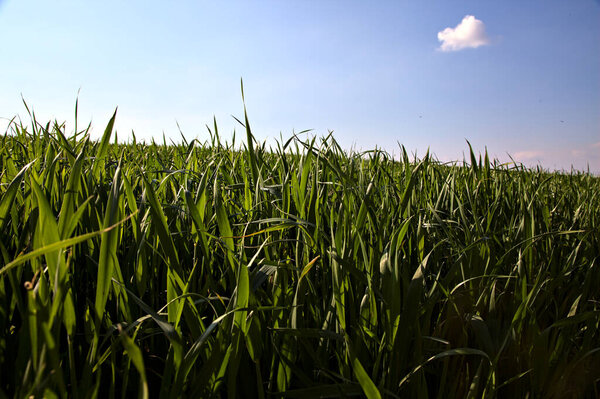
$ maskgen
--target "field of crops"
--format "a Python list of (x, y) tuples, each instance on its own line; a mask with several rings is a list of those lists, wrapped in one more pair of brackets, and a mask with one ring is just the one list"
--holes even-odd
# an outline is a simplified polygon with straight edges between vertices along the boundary
[(115, 144), (112, 117), (100, 141), (91, 141), (85, 128), (66, 129), (63, 125), (13, 124), (0, 142), (0, 397), (130, 398), (229, 397), (571, 398), (600, 397), (600, 179), (586, 172), (552, 173), (499, 163), (469, 151), (467, 162), (446, 166), (428, 156), (418, 160), (401, 153), (400, 161), (379, 150), (345, 153), (332, 137), (302, 139), (296, 136), (271, 148), (255, 142), (246, 117), (243, 143), (223, 143), (214, 124), (208, 142), (154, 143)]

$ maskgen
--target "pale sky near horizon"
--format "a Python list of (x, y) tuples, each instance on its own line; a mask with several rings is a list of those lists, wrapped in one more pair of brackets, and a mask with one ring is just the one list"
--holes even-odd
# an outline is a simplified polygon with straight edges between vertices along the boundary
[(0, 0), (0, 133), (4, 133), (8, 120), (18, 114), (25, 123), (28, 119), (21, 95), (42, 122), (56, 118), (72, 130), (74, 107), (79, 89), (79, 125), (92, 122), (93, 136), (98, 138), (116, 107), (119, 139), (125, 140), (133, 129), (138, 139), (162, 141), (163, 131), (168, 139), (179, 140), (178, 122), (187, 139), (207, 140), (206, 126), (216, 117), (221, 135), (229, 140), (235, 127), (238, 142), (244, 138), (242, 128), (230, 116), (244, 117), (239, 82), (243, 78), (246, 103), (253, 132), (259, 141), (310, 129), (318, 137), (332, 130), (341, 147), (365, 150), (377, 147), (398, 154), (398, 143), (422, 156), (428, 148), (441, 160), (462, 160), (469, 139), (477, 153), (487, 148), (491, 156), (507, 162), (509, 154), (518, 161), (551, 169), (587, 169), (600, 173), (600, 0), (496, 1), (314, 1), (139, 1), (117, 2)]

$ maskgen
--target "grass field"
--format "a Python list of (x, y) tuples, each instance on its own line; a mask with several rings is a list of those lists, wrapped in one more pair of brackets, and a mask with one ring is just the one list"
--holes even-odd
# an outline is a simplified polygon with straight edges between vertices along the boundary
[(269, 149), (254, 140), (246, 117), (243, 144), (221, 142), (215, 122), (208, 142), (142, 143), (115, 144), (112, 117), (100, 141), (91, 141), (86, 129), (68, 131), (60, 124), (13, 124), (0, 142), (0, 397), (163, 397), (243, 397), (558, 398), (600, 397), (600, 179), (584, 172), (554, 173), (499, 163), (469, 151), (470, 159), (457, 165), (444, 165), (428, 156), (413, 160), (404, 151), (399, 161), (379, 150), (345, 153), (332, 137), (305, 139), (296, 136)]

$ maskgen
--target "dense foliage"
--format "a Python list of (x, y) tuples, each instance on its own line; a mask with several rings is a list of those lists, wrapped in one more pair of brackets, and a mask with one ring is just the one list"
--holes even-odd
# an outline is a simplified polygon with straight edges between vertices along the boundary
[(67, 133), (64, 125), (14, 124), (0, 141), (0, 397), (183, 397), (333, 397), (346, 396), (431, 398), (498, 397), (599, 397), (600, 390), (600, 179), (586, 172), (554, 173), (498, 163), (470, 152), (469, 162), (446, 166), (429, 157), (410, 160), (405, 151), (398, 162), (384, 152), (344, 153), (332, 137), (301, 140), (297, 135), (271, 149), (256, 143), (245, 118), (246, 144), (222, 144), (215, 123), (208, 142), (112, 144), (113, 117), (100, 141), (91, 141), (86, 130)]

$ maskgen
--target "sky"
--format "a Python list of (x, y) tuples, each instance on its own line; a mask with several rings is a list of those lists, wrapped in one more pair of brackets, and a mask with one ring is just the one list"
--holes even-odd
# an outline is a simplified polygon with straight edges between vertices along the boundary
[(221, 136), (229, 141), (235, 128), (238, 143), (245, 132), (232, 116), (244, 118), (240, 82), (243, 78), (245, 100), (252, 129), (258, 141), (289, 138), (293, 133), (311, 129), (311, 135), (322, 136), (332, 130), (341, 147), (358, 151), (379, 148), (398, 155), (400, 145), (420, 157), (429, 149), (441, 161), (463, 160), (468, 139), (477, 153), (485, 151), (502, 162), (513, 159), (527, 165), (562, 170), (579, 169), (600, 172), (600, 0), (484, 1), (441, 0), (437, 1), (223, 1), (59, 1), (0, 0), (0, 133), (4, 133), (11, 117), (29, 121), (23, 98), (39, 121), (57, 120), (66, 123), (67, 133), (73, 130), (75, 102), (79, 101), (79, 126), (92, 122), (92, 137), (99, 137), (117, 106), (116, 128), (120, 141), (129, 139), (133, 130), (138, 140), (181, 140), (180, 128), (186, 139), (208, 140), (207, 126), (216, 118)]

